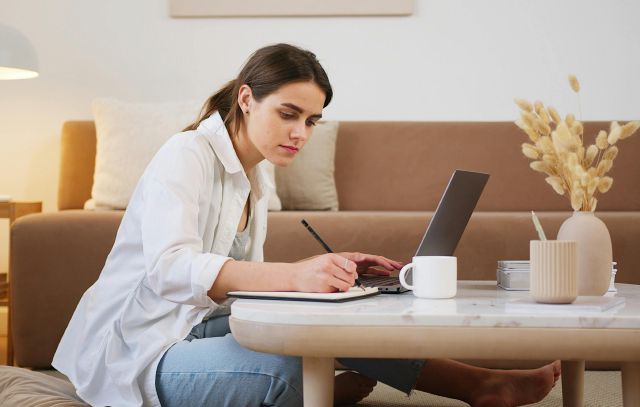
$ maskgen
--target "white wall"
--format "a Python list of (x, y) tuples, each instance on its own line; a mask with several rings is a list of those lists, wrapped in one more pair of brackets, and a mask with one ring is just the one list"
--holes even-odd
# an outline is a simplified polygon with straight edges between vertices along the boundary
[[(517, 112), (512, 102), (514, 96), (539, 99), (556, 106), (562, 112), (577, 111), (577, 103), (566, 82), (567, 73), (576, 73), (583, 86), (581, 97), (583, 119), (640, 119), (640, 23), (640, 2), (633, 0), (480, 0), (417, 0), (413, 17), (178, 19), (168, 18), (168, 0), (66, 0), (48, 1), (26, 0), (0, 0), (0, 23), (17, 28), (31, 40), (39, 56), (41, 72), (39, 79), (20, 81), (0, 81), (0, 194), (9, 194), (18, 199), (43, 200), (47, 211), (56, 210), (59, 129), (65, 120), (91, 118), (90, 103), (95, 96), (109, 96), (132, 101), (158, 101), (203, 99), (236, 73), (251, 51), (274, 42), (291, 42), (314, 50), (324, 65), (335, 89), (335, 99), (325, 112), (327, 119), (394, 120), (514, 120)], [(6, 268), (6, 227), (0, 223), (0, 270)]]

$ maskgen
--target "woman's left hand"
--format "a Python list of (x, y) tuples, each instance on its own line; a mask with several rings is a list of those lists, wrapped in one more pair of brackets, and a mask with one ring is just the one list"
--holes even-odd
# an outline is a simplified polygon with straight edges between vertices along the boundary
[[(356, 263), (357, 268), (356, 270), (358, 274), (369, 274), (386, 276), (390, 275), (390, 271), (401, 269), (404, 265), (403, 263), (386, 258), (382, 256), (352, 252), (342, 252), (337, 254)], [(372, 268), (371, 267), (379, 266), (385, 269)]]

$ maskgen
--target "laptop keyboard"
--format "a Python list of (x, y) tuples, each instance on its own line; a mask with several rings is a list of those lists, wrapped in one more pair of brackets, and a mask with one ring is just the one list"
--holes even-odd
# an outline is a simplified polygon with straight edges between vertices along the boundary
[(359, 279), (365, 286), (379, 287), (386, 286), (391, 286), (400, 284), (398, 277), (382, 276), (376, 276), (366, 275), (364, 276), (360, 276)]

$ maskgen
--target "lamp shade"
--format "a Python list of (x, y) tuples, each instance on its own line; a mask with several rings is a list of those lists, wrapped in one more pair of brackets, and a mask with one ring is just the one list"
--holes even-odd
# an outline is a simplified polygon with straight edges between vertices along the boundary
[(38, 76), (38, 63), (36, 54), (34, 48), (26, 37), (16, 30), (8, 26), (0, 25), (0, 80), (21, 79), (33, 78)]

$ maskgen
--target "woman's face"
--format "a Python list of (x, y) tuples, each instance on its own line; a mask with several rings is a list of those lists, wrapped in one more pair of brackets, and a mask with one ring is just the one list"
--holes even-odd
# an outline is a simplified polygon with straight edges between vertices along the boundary
[(253, 99), (250, 88), (245, 85), (240, 89), (239, 98), (239, 103), (244, 112), (245, 133), (254, 151), (252, 155), (259, 155), (258, 162), (263, 158), (278, 166), (287, 166), (307, 142), (317, 121), (321, 118), (323, 106), (325, 101), (325, 94), (318, 85), (310, 81), (291, 83), (284, 85), (275, 92), (265, 97), (259, 102)]

